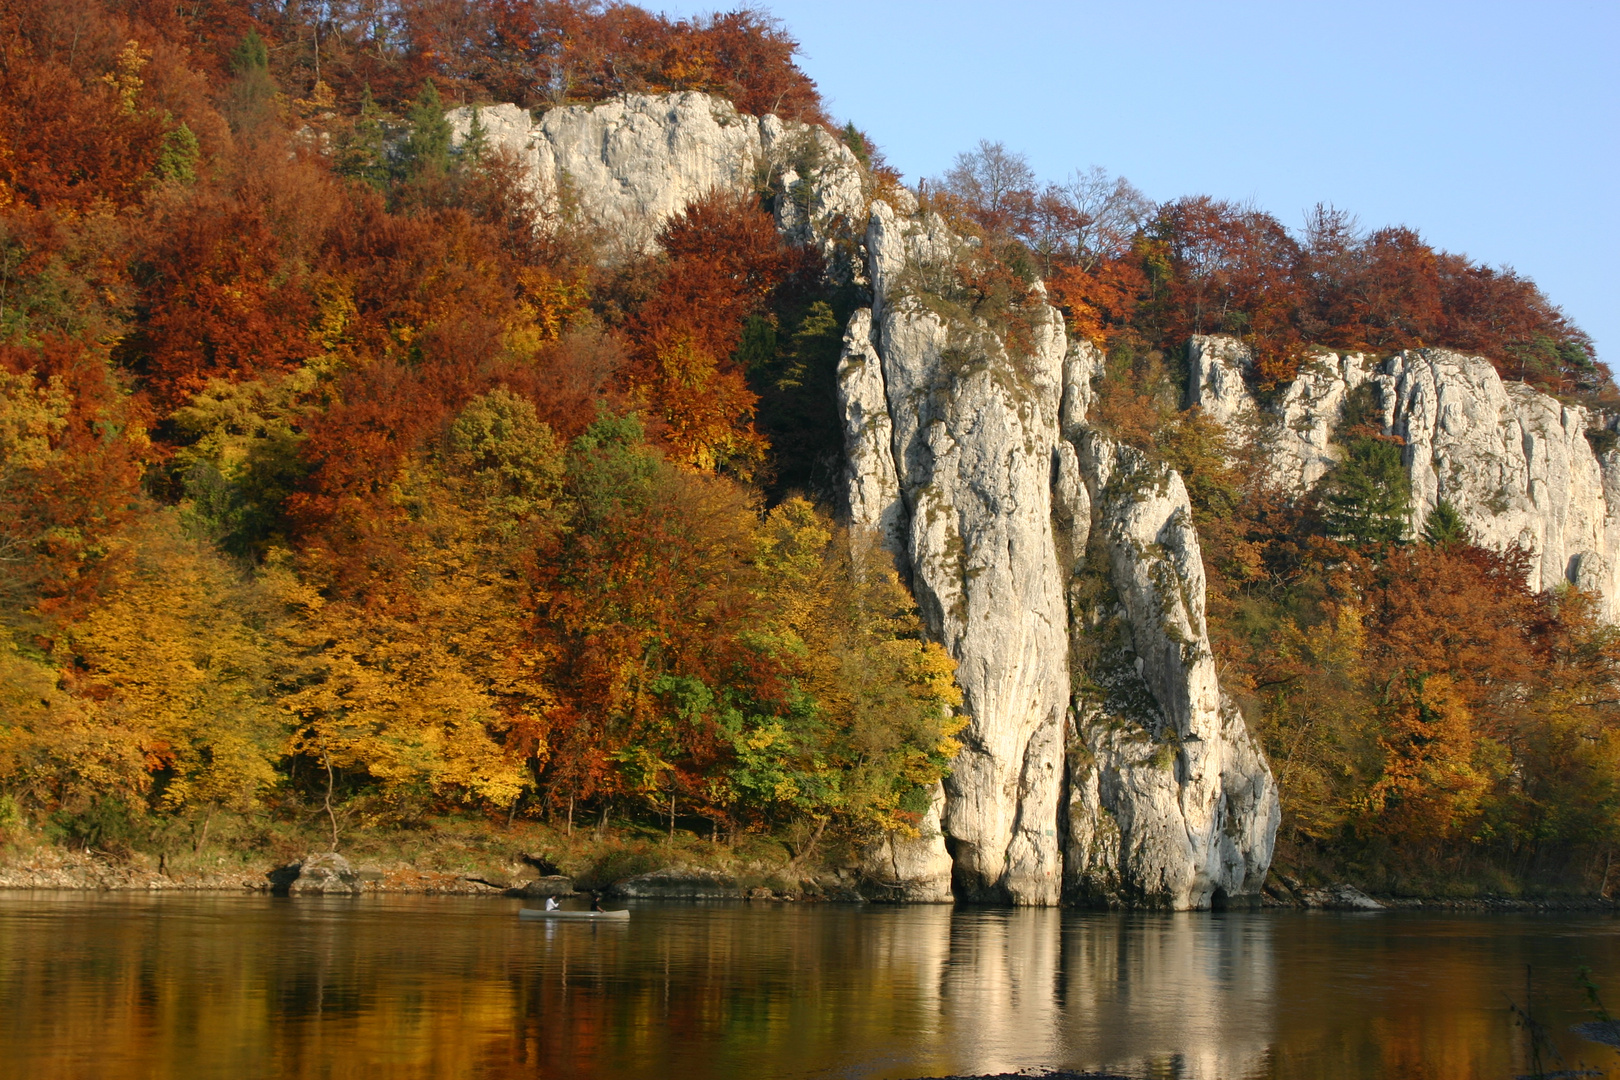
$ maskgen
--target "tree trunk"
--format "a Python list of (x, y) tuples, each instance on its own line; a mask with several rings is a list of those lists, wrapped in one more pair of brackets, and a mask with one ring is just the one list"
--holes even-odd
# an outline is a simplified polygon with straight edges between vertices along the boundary
[(332, 836), (331, 851), (336, 852), (338, 845), (338, 828), (332, 803), (332, 798), (335, 781), (334, 774), (330, 761), (330, 756), (323, 739), (322, 743), (323, 761), (327, 775), (327, 783), (325, 793), (324, 804), (329, 820)]
[(827, 825), (827, 819), (823, 818), (818, 821), (814, 830), (805, 845), (794, 855), (789, 864), (789, 869), (796, 870), (805, 862), (816, 849)]
[(194, 843), (194, 853), (198, 853), (206, 842), (207, 835), (211, 823), (211, 819), (215, 809), (213, 806), (209, 806), (205, 814), (205, 818), (198, 836)]

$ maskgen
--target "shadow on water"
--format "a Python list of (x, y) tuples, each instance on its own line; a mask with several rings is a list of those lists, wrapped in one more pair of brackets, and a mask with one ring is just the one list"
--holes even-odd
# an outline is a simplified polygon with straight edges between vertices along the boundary
[(1465, 916), (1233, 913), (1139, 916), (1030, 910), (764, 905), (646, 905), (618, 925), (518, 921), (515, 903), (485, 899), (374, 897), (356, 899), (15, 894), (0, 897), (0, 1036), (10, 1077), (104, 1077), (744, 1077), (891, 1078), (1000, 1073), (1043, 1068), (1171, 1078), (1509, 1077), (1525, 1072), (1526, 1046), (1505, 1005), (1531, 963), (1539, 973), (1537, 1014), (1567, 1062), (1614, 1068), (1616, 1052), (1567, 1034), (1585, 1016), (1575, 974), (1585, 965), (1605, 987), (1620, 975), (1620, 934), (1606, 916)]

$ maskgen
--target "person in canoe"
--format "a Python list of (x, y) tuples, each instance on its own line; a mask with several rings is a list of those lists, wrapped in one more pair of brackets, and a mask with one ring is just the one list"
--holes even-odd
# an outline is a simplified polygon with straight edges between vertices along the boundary
[(602, 906), (601, 899), (601, 894), (598, 892), (592, 894), (591, 911), (596, 912), (602, 912), (605, 910)]
[(560, 906), (555, 896), (549, 896), (546, 898), (545, 911), (552, 911), (557, 910)]

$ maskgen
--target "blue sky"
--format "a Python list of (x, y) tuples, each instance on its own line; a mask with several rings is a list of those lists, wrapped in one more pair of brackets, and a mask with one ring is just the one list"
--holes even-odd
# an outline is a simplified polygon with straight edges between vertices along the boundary
[[(1095, 164), (1128, 178), (1155, 200), (1198, 193), (1254, 203), (1295, 228), (1318, 200), (1349, 210), (1367, 227), (1402, 224), (1416, 228), (1434, 245), (1525, 273), (1596, 339), (1600, 358), (1620, 366), (1620, 2), (1473, 2), (1115, 3), (982, 0), (978, 3), (827, 0), (776, 0), (761, 5), (783, 20), (803, 45), (802, 63), (828, 100), (833, 114), (866, 129), (908, 180), (941, 174), (957, 153), (988, 137), (1024, 154), (1050, 180)], [(732, 7), (728, 4), (643, 3), (676, 15)]]

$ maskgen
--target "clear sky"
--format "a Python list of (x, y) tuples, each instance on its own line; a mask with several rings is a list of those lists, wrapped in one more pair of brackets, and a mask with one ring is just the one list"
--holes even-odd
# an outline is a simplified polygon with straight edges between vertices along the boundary
[[(758, 5), (782, 19), (803, 45), (801, 64), (820, 86), (834, 116), (865, 129), (909, 180), (942, 173), (956, 153), (987, 137), (1024, 153), (1048, 180), (1094, 164), (1126, 177), (1155, 200), (1196, 193), (1253, 203), (1295, 228), (1318, 200), (1353, 212), (1366, 227), (1408, 224), (1436, 246), (1525, 273), (1596, 339), (1600, 358), (1620, 368), (1620, 0), (1336, 2), (1042, 2), (1038, 0), (772, 0)], [(643, 0), (645, 6), (680, 16), (738, 5)]]

